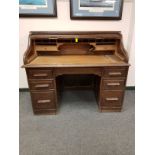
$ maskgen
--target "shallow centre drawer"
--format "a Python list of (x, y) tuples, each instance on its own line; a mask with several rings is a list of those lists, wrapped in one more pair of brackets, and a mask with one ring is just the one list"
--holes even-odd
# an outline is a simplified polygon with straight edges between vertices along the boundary
[(54, 91), (42, 92), (31, 92), (32, 101), (33, 105), (34, 108), (41, 109), (54, 109), (56, 108), (56, 104), (55, 91), (53, 90)]
[(30, 89), (33, 90), (48, 90), (56, 88), (54, 86), (54, 80), (44, 80), (36, 81), (37, 80), (29, 82)]
[(28, 78), (31, 79), (51, 79), (52, 77), (52, 70), (48, 69), (50, 70), (44, 69), (28, 69), (27, 72)]
[(122, 104), (123, 99), (123, 95), (124, 91), (103, 91), (101, 97), (102, 95), (101, 106), (115, 107), (123, 105)]
[(125, 79), (121, 80), (102, 80), (102, 89), (106, 90), (110, 89), (109, 90), (111, 89), (116, 90), (120, 90), (125, 88)]

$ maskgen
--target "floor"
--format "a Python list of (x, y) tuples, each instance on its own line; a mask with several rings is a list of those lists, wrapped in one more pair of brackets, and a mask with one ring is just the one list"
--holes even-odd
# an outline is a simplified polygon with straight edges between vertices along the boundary
[(135, 126), (134, 122), (135, 108), (134, 104), (135, 100), (135, 92), (131, 90), (126, 91), (125, 95), (124, 104), (122, 112), (103, 113), (99, 113), (95, 98), (93, 92), (88, 90), (82, 91), (71, 91), (67, 90), (69, 91), (64, 91), (60, 105), (59, 111), (57, 115), (43, 115), (39, 116), (33, 115), (30, 98), (29, 92), (20, 92), (19, 100), (20, 102), (20, 155), (134, 155), (134, 130)]

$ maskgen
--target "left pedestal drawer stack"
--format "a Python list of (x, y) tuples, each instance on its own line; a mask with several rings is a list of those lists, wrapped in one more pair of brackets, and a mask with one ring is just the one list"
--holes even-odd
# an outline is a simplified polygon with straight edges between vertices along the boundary
[(52, 69), (28, 68), (26, 70), (28, 81), (29, 86), (31, 95), (32, 105), (34, 114), (56, 114), (57, 104), (57, 99), (56, 88), (55, 79), (53, 76), (53, 74)]

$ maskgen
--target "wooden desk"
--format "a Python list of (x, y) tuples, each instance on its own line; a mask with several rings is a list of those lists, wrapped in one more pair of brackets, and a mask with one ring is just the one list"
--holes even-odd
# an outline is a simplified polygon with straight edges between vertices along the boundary
[[(59, 77), (67, 75), (76, 76), (83, 75), (89, 75), (92, 81), (91, 85), (96, 95), (97, 100), (99, 109), (101, 112), (108, 111), (121, 111), (122, 107), (125, 87), (129, 64), (128, 63), (128, 58), (125, 50), (121, 41), (122, 37), (120, 32), (67, 32), (30, 32), (29, 39), (29, 43), (28, 48), (24, 56), (24, 65), (22, 66), (26, 68), (27, 77), (31, 95), (33, 110), (35, 114), (56, 114), (58, 107), (58, 95), (60, 91), (63, 84), (62, 79), (60, 81)], [(85, 80), (89, 81), (88, 76)], [(74, 77), (72, 81), (74, 82)], [(78, 36), (78, 43), (77, 41)]]

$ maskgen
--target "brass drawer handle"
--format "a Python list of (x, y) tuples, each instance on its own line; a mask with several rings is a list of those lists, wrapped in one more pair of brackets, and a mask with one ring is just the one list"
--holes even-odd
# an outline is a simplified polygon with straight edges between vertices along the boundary
[(50, 103), (52, 101), (50, 100), (38, 100), (37, 103)]
[(39, 73), (37, 74), (33, 74), (34, 77), (47, 77), (49, 75), (46, 73)]
[(119, 81), (118, 83), (107, 83), (108, 86), (119, 86), (120, 85)]
[(119, 72), (109, 72), (109, 75), (112, 76), (121, 75), (123, 73)]
[(111, 97), (113, 98), (106, 98), (107, 101), (118, 101), (120, 99), (116, 97)]
[(35, 88), (48, 88), (49, 86), (49, 84), (42, 84), (38, 85), (35, 85)]

